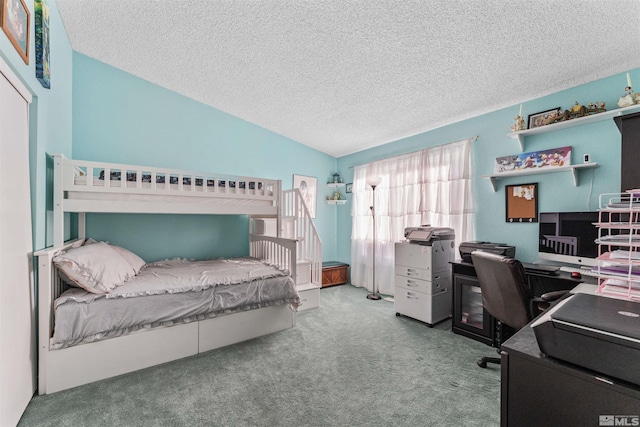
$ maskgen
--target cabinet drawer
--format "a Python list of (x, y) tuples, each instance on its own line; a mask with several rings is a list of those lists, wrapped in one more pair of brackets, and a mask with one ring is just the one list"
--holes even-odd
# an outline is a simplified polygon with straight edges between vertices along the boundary
[(409, 278), (412, 278), (426, 280), (431, 277), (431, 271), (425, 269), (412, 267), (408, 267), (403, 265), (399, 265), (395, 264), (395, 271), (396, 275), (405, 276)]
[(394, 303), (394, 308), (397, 313), (411, 317), (429, 324), (434, 324), (451, 316), (451, 292), (442, 292), (436, 295), (430, 295), (415, 291), (397, 287), (395, 290)]
[(395, 276), (395, 286), (428, 294), (435, 294), (440, 292), (444, 292), (451, 289), (451, 284), (450, 275), (434, 275), (431, 280), (425, 280), (398, 275)]

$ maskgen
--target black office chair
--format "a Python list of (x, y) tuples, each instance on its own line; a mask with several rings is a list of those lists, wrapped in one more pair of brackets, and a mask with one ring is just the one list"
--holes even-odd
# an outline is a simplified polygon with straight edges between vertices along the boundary
[[(518, 260), (503, 256), (481, 251), (474, 251), (471, 255), (473, 264), (481, 290), (484, 309), (501, 323), (507, 325), (517, 331), (526, 325), (543, 310), (549, 306), (549, 302), (556, 300), (569, 291), (548, 292), (540, 297), (534, 297), (528, 284), (523, 266)], [(486, 368), (488, 362), (500, 364), (500, 357), (483, 357), (476, 362), (481, 368)], [(498, 353), (501, 340), (498, 344)]]

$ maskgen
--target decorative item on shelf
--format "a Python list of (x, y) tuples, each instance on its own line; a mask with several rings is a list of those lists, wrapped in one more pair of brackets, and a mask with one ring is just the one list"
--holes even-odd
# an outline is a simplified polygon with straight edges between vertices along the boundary
[(518, 116), (514, 117), (515, 123), (510, 129), (515, 132), (518, 131), (525, 130), (526, 128), (524, 120), (522, 116), (522, 104), (520, 104), (520, 110)]
[(332, 183), (341, 183), (343, 182), (342, 177), (341, 179), (339, 172), (338, 174), (337, 172), (333, 174)]
[(591, 102), (593, 103), (589, 103), (587, 107), (587, 111), (586, 111), (588, 115), (604, 112), (606, 111), (605, 104), (605, 102)]
[(564, 120), (569, 120), (575, 118), (584, 117), (587, 113), (587, 108), (576, 101), (573, 106), (569, 110), (565, 110), (564, 115)]
[[(634, 100), (634, 94), (633, 94), (631, 81), (629, 73), (626, 74), (627, 80), (627, 85), (625, 88), (625, 94), (619, 98), (617, 105), (622, 108), (634, 105), (635, 101)], [(638, 100), (638, 94), (636, 94), (635, 99)]]
[(539, 127), (553, 123), (559, 120), (563, 119), (563, 115), (561, 107), (557, 107), (552, 109), (532, 114), (528, 116), (528, 128), (531, 129)]
[(494, 173), (497, 174), (505, 172), (511, 172), (524, 171), (533, 168), (545, 168), (568, 166), (571, 164), (571, 146), (562, 147), (536, 152), (524, 153), (517, 155), (497, 157), (494, 166)]
[(342, 198), (341, 192), (339, 191), (335, 191), (333, 194), (333, 200), (341, 200)]

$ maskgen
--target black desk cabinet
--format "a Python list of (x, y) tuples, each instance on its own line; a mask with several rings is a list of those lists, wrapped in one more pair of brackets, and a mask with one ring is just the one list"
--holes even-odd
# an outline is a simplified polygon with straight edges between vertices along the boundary
[[(501, 427), (552, 426), (596, 426), (608, 424), (600, 424), (600, 416), (640, 416), (640, 387), (625, 383), (620, 383), (593, 372), (559, 361), (547, 357), (540, 352), (533, 330), (529, 326), (525, 326), (501, 346)], [(631, 362), (628, 369), (637, 369), (637, 362)], [(615, 424), (619, 425), (636, 425), (634, 424)]]
[[(501, 324), (482, 307), (482, 298), (475, 270), (472, 264), (456, 261), (451, 263), (453, 280), (452, 323), (452, 332), (459, 334), (494, 347), (498, 347), (500, 342), (505, 341), (513, 332), (511, 328)], [(584, 275), (582, 279), (572, 278), (570, 274), (565, 272), (552, 276), (537, 274), (527, 274), (527, 278), (534, 295), (539, 296), (547, 292), (572, 289), (580, 283), (585, 282), (595, 283), (595, 279)]]

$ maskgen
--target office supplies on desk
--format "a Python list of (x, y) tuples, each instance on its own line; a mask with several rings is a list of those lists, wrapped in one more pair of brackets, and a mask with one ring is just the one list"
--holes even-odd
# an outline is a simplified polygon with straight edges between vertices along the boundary
[(638, 385), (640, 384), (640, 303), (632, 301), (587, 294), (573, 294), (548, 310), (531, 325), (541, 350), (548, 356), (572, 363), (608, 376)]
[(598, 277), (598, 273), (590, 268), (578, 267), (562, 266), (558, 268), (560, 269), (558, 270), (569, 273), (579, 273), (580, 275), (584, 275), (592, 277)]
[(522, 264), (524, 268), (526, 273), (540, 274), (553, 276), (557, 274), (559, 267), (551, 266), (540, 264), (522, 263)]
[(488, 252), (513, 258), (515, 258), (516, 247), (501, 243), (495, 243), (480, 241), (469, 241), (467, 242), (462, 242), (459, 247), (460, 256), (463, 261), (468, 263), (472, 263), (471, 257), (471, 253), (476, 250), (481, 251)]

